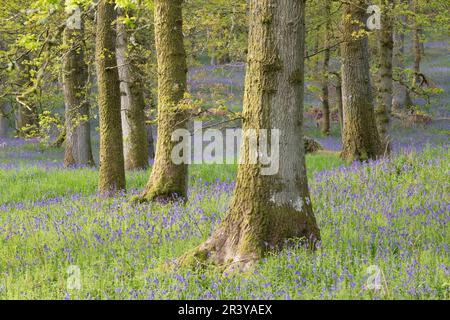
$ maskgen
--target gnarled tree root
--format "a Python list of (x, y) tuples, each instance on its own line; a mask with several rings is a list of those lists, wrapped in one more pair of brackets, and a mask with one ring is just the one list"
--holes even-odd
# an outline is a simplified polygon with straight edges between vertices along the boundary
[[(313, 221), (292, 221), (292, 225), (278, 224), (274, 221), (271, 222), (269, 228), (260, 228), (258, 224), (252, 225), (241, 215), (236, 215), (231, 212), (225, 219), (217, 230), (212, 234), (210, 238), (193, 250), (182, 256), (176, 261), (179, 266), (195, 269), (200, 269), (205, 268), (209, 265), (214, 265), (220, 267), (225, 272), (245, 272), (253, 269), (258, 262), (267, 252), (271, 251), (280, 250), (284, 247), (298, 245), (299, 240), (306, 245), (309, 250), (313, 251), (320, 240), (320, 232)], [(274, 226), (278, 231), (271, 230)], [(291, 227), (294, 223), (297, 227)]]

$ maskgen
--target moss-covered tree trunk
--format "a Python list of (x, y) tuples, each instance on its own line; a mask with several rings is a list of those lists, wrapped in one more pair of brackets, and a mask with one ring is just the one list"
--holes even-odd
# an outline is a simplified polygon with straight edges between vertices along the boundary
[(389, 154), (391, 150), (391, 142), (388, 134), (389, 124), (389, 113), (392, 107), (393, 73), (392, 65), (393, 59), (393, 29), (392, 20), (393, 0), (383, 0), (382, 6), (381, 29), (377, 34), (378, 38), (378, 87), (377, 104), (376, 102), (375, 112), (377, 127), (380, 140), (384, 153)]
[(119, 78), (115, 52), (116, 48), (116, 31), (113, 24), (116, 18), (114, 1), (106, 0), (100, 0), (97, 11), (96, 54), (96, 58), (98, 85), (99, 118), (100, 134), (100, 161), (99, 184), (99, 192), (104, 195), (111, 195), (125, 188), (125, 178), (121, 118), (120, 107), (121, 109), (120, 98)]
[(324, 5), (324, 16), (326, 20), (325, 27), (325, 38), (324, 45), (325, 49), (323, 54), (322, 75), (322, 81), (321, 85), (322, 95), (321, 94), (323, 116), (322, 127), (321, 129), (323, 134), (328, 135), (330, 134), (330, 117), (329, 94), (329, 70), (330, 56), (329, 41), (331, 29), (331, 0), (325, 0)]
[(19, 137), (26, 137), (28, 132), (32, 131), (30, 130), (32, 127), (32, 130), (37, 128), (36, 122), (37, 124), (36, 115), (34, 114), (34, 110), (29, 110), (31, 109), (24, 105), (18, 105), (16, 113), (16, 127), (18, 134)]
[(414, 19), (413, 28), (413, 38), (414, 60), (414, 84), (419, 86), (420, 80), (420, 76), (421, 64), (423, 52), (423, 45), (421, 41), (421, 36), (422, 30), (419, 19), (420, 19), (419, 14), (419, 0), (411, 0), (412, 10), (414, 14), (413, 19)]
[[(34, 104), (29, 102), (26, 95), (20, 95), (16, 97), (17, 104), (17, 108), (15, 114), (15, 123), (16, 129), (18, 136), (22, 137), (26, 137), (30, 130), (37, 129), (38, 125), (36, 110)], [(25, 54), (17, 63), (19, 74), (20, 72), (18, 83), (22, 91), (27, 91), (27, 88), (33, 87), (31, 72), (31, 60), (30, 54)]]
[(171, 137), (173, 132), (178, 129), (187, 127), (187, 118), (186, 111), (180, 105), (186, 91), (186, 75), (187, 71), (186, 60), (186, 55), (183, 42), (182, 23), (182, 0), (156, 0), (155, 5), (155, 38), (157, 55), (158, 83), (158, 128), (155, 161), (152, 172), (145, 190), (142, 199), (165, 201), (175, 198), (185, 198), (187, 190), (187, 164), (174, 164), (171, 158), (172, 149), (178, 142), (172, 141)]
[[(8, 128), (7, 109), (9, 109), (7, 105), (4, 101), (0, 101), (0, 137), (6, 137), (8, 132)], [(7, 50), (7, 48), (1, 39), (0, 40), (0, 50), (5, 51)], [(4, 77), (0, 77), (0, 81), (3, 83), (5, 79)]]
[(155, 155), (154, 140), (152, 127), (150, 124), (146, 124), (147, 140), (148, 149), (148, 153), (149, 159), (154, 160)]
[[(117, 26), (117, 61), (120, 81), (121, 99), (122, 125), (124, 150), (125, 170), (146, 169), (149, 163), (148, 158), (148, 146), (145, 119), (145, 104), (142, 80), (142, 75), (136, 63), (136, 55), (129, 41), (129, 36), (125, 24), (119, 20)], [(123, 9), (119, 14), (124, 15)]]
[(341, 133), (341, 137), (342, 137), (343, 131), (343, 108), (342, 89), (342, 84), (341, 77), (338, 72), (337, 74), (336, 91), (336, 101), (338, 112), (340, 128)]
[(6, 115), (7, 109), (7, 105), (5, 104), (0, 104), (0, 137), (6, 137), (8, 133), (8, 120)]
[[(375, 121), (374, 108), (369, 66), (368, 38), (361, 26), (365, 24), (365, 9), (367, 5), (366, 1), (362, 0), (352, 0), (344, 4), (343, 21), (342, 25), (343, 31), (344, 41), (341, 45), (342, 71), (343, 123), (343, 149), (341, 155), (344, 159), (351, 160), (365, 160), (375, 158), (382, 154), (382, 149)], [(359, 24), (353, 22), (358, 20)]]
[(63, 61), (62, 72), (64, 97), (65, 101), (65, 148), (64, 163), (65, 167), (77, 165), (94, 165), (94, 161), (92, 153), (90, 133), (88, 90), (88, 69), (84, 55), (84, 25), (82, 15), (80, 15), (81, 20), (77, 23), (73, 23), (72, 16), (69, 17), (64, 31), (64, 43), (67, 48)]
[(18, 105), (15, 115), (15, 123), (17, 134), (20, 137), (26, 137), (27, 128), (34, 127), (35, 125), (35, 118), (31, 110), (30, 110), (23, 105)]
[(258, 136), (262, 135), (260, 129), (280, 129), (279, 154), (279, 171), (273, 175), (261, 175), (261, 164), (251, 164), (249, 156), (250, 139), (244, 137), (241, 149), (241, 155), (244, 161), (239, 166), (234, 196), (227, 215), (218, 228), (206, 242), (180, 259), (180, 263), (197, 265), (206, 262), (244, 270), (260, 258), (269, 250), (278, 249), (291, 240), (305, 239), (311, 247), (320, 239), (319, 230), (312, 209), (308, 188), (305, 164), (305, 149), (297, 147), (304, 144), (303, 136), (304, 46), (304, 2), (295, 0), (250, 0), (250, 26), (243, 115), (243, 130), (255, 129)]
[[(321, 41), (320, 34), (320, 26), (317, 26), (313, 31), (315, 34), (314, 40), (312, 48), (312, 54), (315, 55), (319, 50), (319, 45)], [(312, 59), (313, 59), (312, 72), (315, 75), (319, 73), (320, 72), (319, 65), (320, 59), (313, 56)]]
[[(405, 67), (405, 51), (404, 47), (405, 41), (405, 32), (401, 26), (395, 28), (393, 38), (394, 36), (393, 57), (393, 70), (397, 69), (397, 73), (393, 72), (396, 78), (393, 84), (392, 111), (396, 113), (402, 113), (406, 112), (408, 108), (412, 105), (412, 102), (406, 84), (407, 82), (402, 72)], [(406, 16), (401, 14), (400, 19), (400, 25), (406, 25)], [(405, 2), (405, 0), (397, 0), (396, 4), (400, 4)]]

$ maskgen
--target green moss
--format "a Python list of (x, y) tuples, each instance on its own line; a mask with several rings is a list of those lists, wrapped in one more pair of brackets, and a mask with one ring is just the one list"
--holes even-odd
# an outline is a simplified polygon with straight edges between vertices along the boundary
[(179, 184), (171, 180), (160, 179), (157, 184), (150, 186), (150, 187), (145, 195), (145, 199), (148, 201), (152, 201), (160, 197), (166, 200), (174, 199), (178, 197), (185, 197), (186, 193), (184, 188)]
[(178, 259), (178, 263), (182, 268), (195, 269), (201, 269), (207, 267), (209, 263), (208, 262), (208, 252), (204, 250), (199, 250), (201, 249), (197, 248), (190, 252), (189, 252)]

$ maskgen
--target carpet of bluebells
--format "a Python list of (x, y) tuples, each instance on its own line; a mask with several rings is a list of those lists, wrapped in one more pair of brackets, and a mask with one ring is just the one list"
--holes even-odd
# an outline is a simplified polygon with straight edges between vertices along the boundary
[[(206, 238), (224, 215), (234, 188), (233, 179), (208, 179), (209, 172), (191, 177), (189, 200), (186, 205), (130, 204), (129, 198), (145, 183), (148, 172), (136, 172), (128, 176), (129, 192), (112, 199), (100, 199), (95, 192), (97, 171), (89, 168), (63, 169), (58, 162), (39, 160), (39, 152), (19, 139), (3, 139), (3, 157), (0, 172), (0, 298), (101, 299), (323, 299), (333, 298), (382, 299), (450, 299), (450, 255), (449, 148), (444, 145), (402, 152), (392, 158), (361, 164), (344, 165), (335, 163), (335, 168), (314, 170), (318, 163), (309, 157), (308, 168), (312, 172), (309, 183), (315, 212), (324, 239), (314, 254), (300, 246), (277, 253), (271, 253), (249, 274), (223, 274), (213, 267), (202, 270), (169, 269), (171, 261)], [(19, 150), (38, 159), (29, 163), (5, 161)], [(81, 288), (68, 286), (74, 267), (79, 271)], [(13, 189), (16, 184), (24, 186), (31, 183), (33, 189)], [(82, 185), (81, 189), (72, 189), (72, 185)], [(8, 193), (9, 189), (26, 191)]]

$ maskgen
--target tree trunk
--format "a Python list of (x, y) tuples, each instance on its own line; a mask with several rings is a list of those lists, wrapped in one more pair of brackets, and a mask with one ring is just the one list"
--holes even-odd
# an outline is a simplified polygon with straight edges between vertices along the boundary
[(99, 184), (99, 192), (104, 195), (111, 195), (120, 190), (125, 189), (125, 178), (123, 148), (120, 107), (120, 85), (115, 52), (116, 48), (116, 32), (113, 26), (115, 19), (115, 3), (108, 0), (100, 0), (97, 11), (96, 58), (98, 85), (99, 119), (100, 133), (100, 161)]
[(421, 27), (418, 21), (419, 7), (418, 0), (412, 0), (412, 3), (414, 15), (413, 37), (414, 49), (414, 85), (418, 85), (420, 78), (419, 73), (420, 75), (420, 68), (422, 57), (422, 46), (420, 38), (421, 31)]
[(154, 160), (155, 154), (154, 146), (154, 142), (152, 126), (149, 124), (146, 125), (147, 136), (148, 154), (150, 159)]
[(136, 64), (136, 60), (132, 49), (130, 49), (126, 27), (120, 20), (117, 24), (117, 61), (120, 81), (121, 99), (121, 110), (124, 150), (125, 170), (146, 169), (148, 166), (148, 154), (147, 135), (145, 121), (145, 104), (141, 74)]
[(343, 130), (343, 108), (342, 89), (342, 85), (341, 78), (339, 74), (337, 74), (336, 93), (336, 100), (338, 111), (339, 120), (341, 136), (342, 138)]
[(185, 199), (187, 191), (187, 164), (174, 164), (171, 158), (172, 149), (178, 142), (172, 141), (171, 136), (176, 129), (187, 129), (187, 112), (180, 107), (180, 103), (183, 99), (186, 91), (186, 76), (187, 72), (186, 55), (183, 42), (182, 23), (182, 0), (156, 0), (155, 5), (155, 36), (158, 70), (158, 129), (155, 162), (147, 185), (141, 200), (153, 200), (166, 201), (175, 198)]
[(0, 137), (7, 137), (8, 131), (8, 120), (6, 116), (7, 109), (7, 105), (6, 104), (2, 104), (1, 106), (0, 104)]
[[(320, 36), (319, 38), (320, 30), (320, 26), (319, 26), (315, 28), (315, 35), (314, 39), (312, 55), (316, 55), (316, 54), (319, 50)], [(315, 76), (319, 71), (319, 58), (318, 58), (314, 56), (312, 57), (313, 61), (312, 72)]]
[[(180, 263), (196, 266), (200, 263), (207, 262), (225, 266), (230, 270), (238, 269), (244, 270), (251, 266), (269, 250), (280, 248), (290, 240), (304, 239), (312, 249), (320, 238), (319, 230), (314, 217), (308, 190), (305, 162), (305, 153), (303, 137), (304, 45), (304, 2), (295, 0), (250, 0), (250, 23), (248, 59), (245, 85), (243, 130), (255, 129), (260, 138), (262, 129), (280, 129), (279, 154), (279, 169), (274, 175), (262, 175), (261, 155), (258, 156), (258, 164), (251, 164), (249, 151), (256, 146), (244, 135), (241, 152), (244, 162), (239, 165), (236, 188), (228, 214), (219, 227), (207, 241), (180, 259)], [(271, 153), (275, 146), (271, 145)]]
[(66, 139), (66, 126), (62, 127), (58, 135), (54, 141), (51, 145), (53, 147), (59, 148), (62, 146)]
[(344, 123), (343, 132), (343, 150), (341, 156), (349, 161), (373, 159), (382, 154), (382, 149), (376, 126), (375, 119), (369, 67), (368, 39), (367, 35), (363, 35), (356, 38), (353, 36), (359, 32), (361, 27), (354, 23), (354, 20), (359, 21), (362, 26), (365, 22), (365, 9), (367, 6), (364, 0), (353, 0), (344, 4), (343, 23), (343, 31), (344, 41), (341, 46), (342, 64), (342, 86), (343, 108), (343, 119)]
[(322, 133), (326, 135), (330, 135), (330, 118), (329, 95), (329, 87), (328, 89), (329, 81), (329, 69), (330, 55), (329, 42), (331, 27), (331, 0), (325, 0), (324, 15), (326, 19), (325, 34), (325, 39), (324, 43), (325, 49), (323, 58), (322, 75), (323, 76), (322, 83), (322, 108), (323, 112), (322, 127)]
[(393, 41), (392, 22), (391, 18), (393, 6), (393, 0), (384, 0), (383, 5), (381, 22), (382, 22), (381, 30), (377, 33), (378, 39), (378, 63), (379, 67), (378, 74), (378, 88), (377, 102), (375, 110), (375, 114), (377, 125), (377, 129), (382, 147), (385, 153), (390, 153), (391, 149), (390, 139), (388, 134), (389, 124), (389, 112), (391, 111), (393, 83), (392, 78)]
[[(394, 39), (393, 54), (393, 68), (398, 70), (397, 81), (393, 81), (392, 111), (398, 113), (405, 113), (412, 104), (406, 84), (406, 80), (402, 72), (405, 68), (404, 59), (405, 52), (404, 51), (405, 34), (404, 34), (403, 30), (395, 30), (393, 35)], [(403, 25), (406, 25), (406, 17), (407, 16), (403, 15), (399, 18)], [(400, 4), (403, 0), (400, 0)]]
[(88, 89), (88, 68), (84, 58), (84, 25), (82, 20), (77, 24), (70, 23), (72, 18), (70, 17), (67, 22), (64, 32), (64, 44), (68, 47), (68, 51), (64, 55), (62, 70), (63, 86), (65, 105), (65, 131), (66, 129), (64, 164), (67, 167), (77, 165), (85, 165), (94, 166), (91, 144), (89, 114)]
[[(15, 124), (17, 133), (19, 137), (26, 137), (28, 132), (30, 128), (37, 129), (37, 117), (33, 105), (26, 106), (22, 100), (28, 97), (17, 96), (16, 100), (18, 103), (17, 108), (15, 114)], [(29, 88), (33, 86), (31, 78), (30, 64), (31, 60), (29, 54), (25, 54), (22, 58), (17, 65), (20, 75), (19, 84), (20, 88)]]
[(16, 111), (16, 122), (15, 120), (16, 128), (19, 137), (26, 137), (29, 132), (30, 127), (31, 128), (35, 129), (37, 128), (36, 123), (36, 118), (32, 110), (23, 105), (19, 104)]

